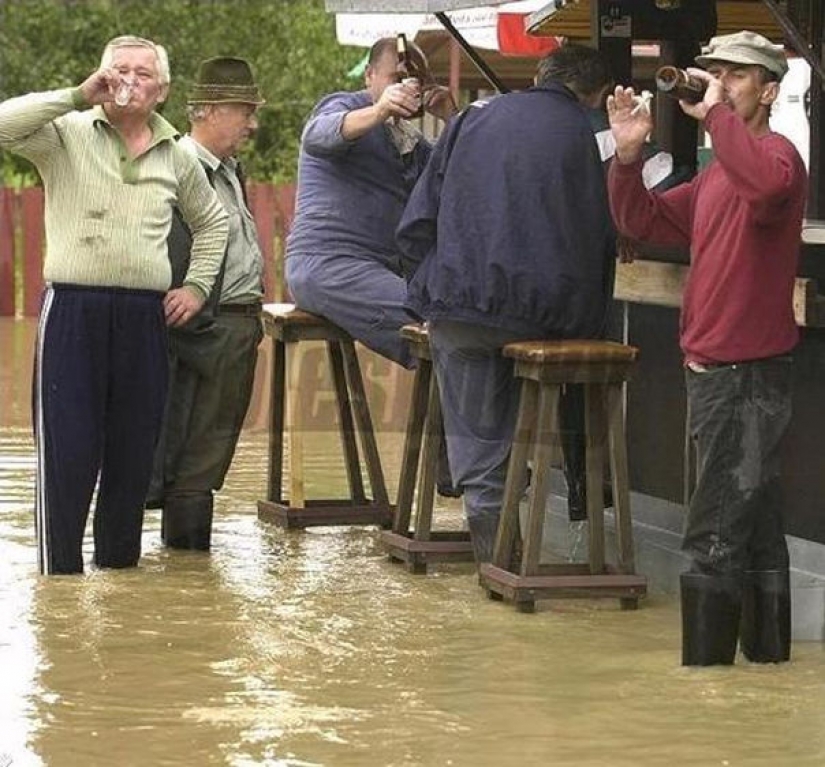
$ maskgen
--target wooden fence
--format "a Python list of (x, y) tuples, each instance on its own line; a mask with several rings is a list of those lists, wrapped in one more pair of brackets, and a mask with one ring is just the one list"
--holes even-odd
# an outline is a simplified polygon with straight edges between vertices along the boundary
[[(0, 316), (37, 316), (43, 284), (42, 267), (44, 248), (44, 201), (42, 187), (18, 189), (0, 187)], [(284, 241), (294, 214), (294, 185), (276, 185), (252, 183), (248, 185), (249, 204), (256, 224), (264, 256), (265, 268), (265, 301), (279, 301), (284, 299), (282, 271)]]

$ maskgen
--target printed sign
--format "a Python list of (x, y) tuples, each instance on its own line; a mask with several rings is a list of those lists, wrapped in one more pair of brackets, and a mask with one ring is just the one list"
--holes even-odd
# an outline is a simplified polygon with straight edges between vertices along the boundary
[(602, 15), (600, 21), (601, 33), (601, 37), (606, 38), (631, 38), (631, 15), (614, 16), (610, 15)]

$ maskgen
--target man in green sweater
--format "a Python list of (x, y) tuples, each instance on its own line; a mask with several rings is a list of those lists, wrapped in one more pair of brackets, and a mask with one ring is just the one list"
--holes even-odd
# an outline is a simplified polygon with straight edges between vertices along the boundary
[[(143, 509), (167, 388), (166, 325), (183, 324), (198, 312), (212, 286), (221, 261), (227, 237), (226, 215), (196, 158), (177, 145), (175, 129), (153, 110), (165, 99), (170, 82), (166, 51), (149, 40), (120, 36), (106, 45), (100, 67), (78, 87), (26, 95), (0, 103), (0, 146), (32, 160), (42, 177), (46, 198), (45, 288), (38, 332), (34, 381), (34, 425), (37, 453), (36, 523), (39, 567), (44, 574), (83, 572), (82, 541), (93, 490), (98, 486), (94, 525), (94, 563), (101, 567), (133, 567), (139, 559)], [(178, 206), (193, 235), (191, 264), (182, 287), (169, 291), (171, 275), (166, 246), (174, 205)]]

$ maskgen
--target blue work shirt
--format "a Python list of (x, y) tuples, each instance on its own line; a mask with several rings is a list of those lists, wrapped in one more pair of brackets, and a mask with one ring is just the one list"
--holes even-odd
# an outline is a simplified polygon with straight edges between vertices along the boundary
[(287, 243), (286, 257), (305, 255), (342, 255), (377, 260), (395, 271), (399, 271), (399, 256), (395, 240), (395, 231), (407, 200), (431, 153), (431, 145), (422, 137), (411, 152), (402, 157), (392, 140), (387, 125), (379, 125), (357, 139), (349, 141), (341, 136), (341, 127), (346, 113), (372, 105), (372, 99), (368, 91), (334, 93), (324, 98), (317, 104), (303, 131), (299, 161), (296, 215)]

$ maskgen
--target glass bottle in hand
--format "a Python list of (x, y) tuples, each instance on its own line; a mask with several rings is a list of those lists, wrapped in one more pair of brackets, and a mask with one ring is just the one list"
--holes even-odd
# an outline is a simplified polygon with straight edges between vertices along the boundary
[(659, 91), (675, 98), (694, 104), (703, 100), (706, 87), (705, 82), (674, 66), (663, 66), (658, 69), (655, 76), (656, 87)]
[(405, 33), (399, 33), (396, 40), (397, 46), (397, 65), (396, 70), (399, 82), (411, 89), (417, 91), (419, 102), (419, 109), (410, 117), (420, 117), (423, 113), (423, 103), (421, 95), (422, 82), (418, 68), (412, 58)]

